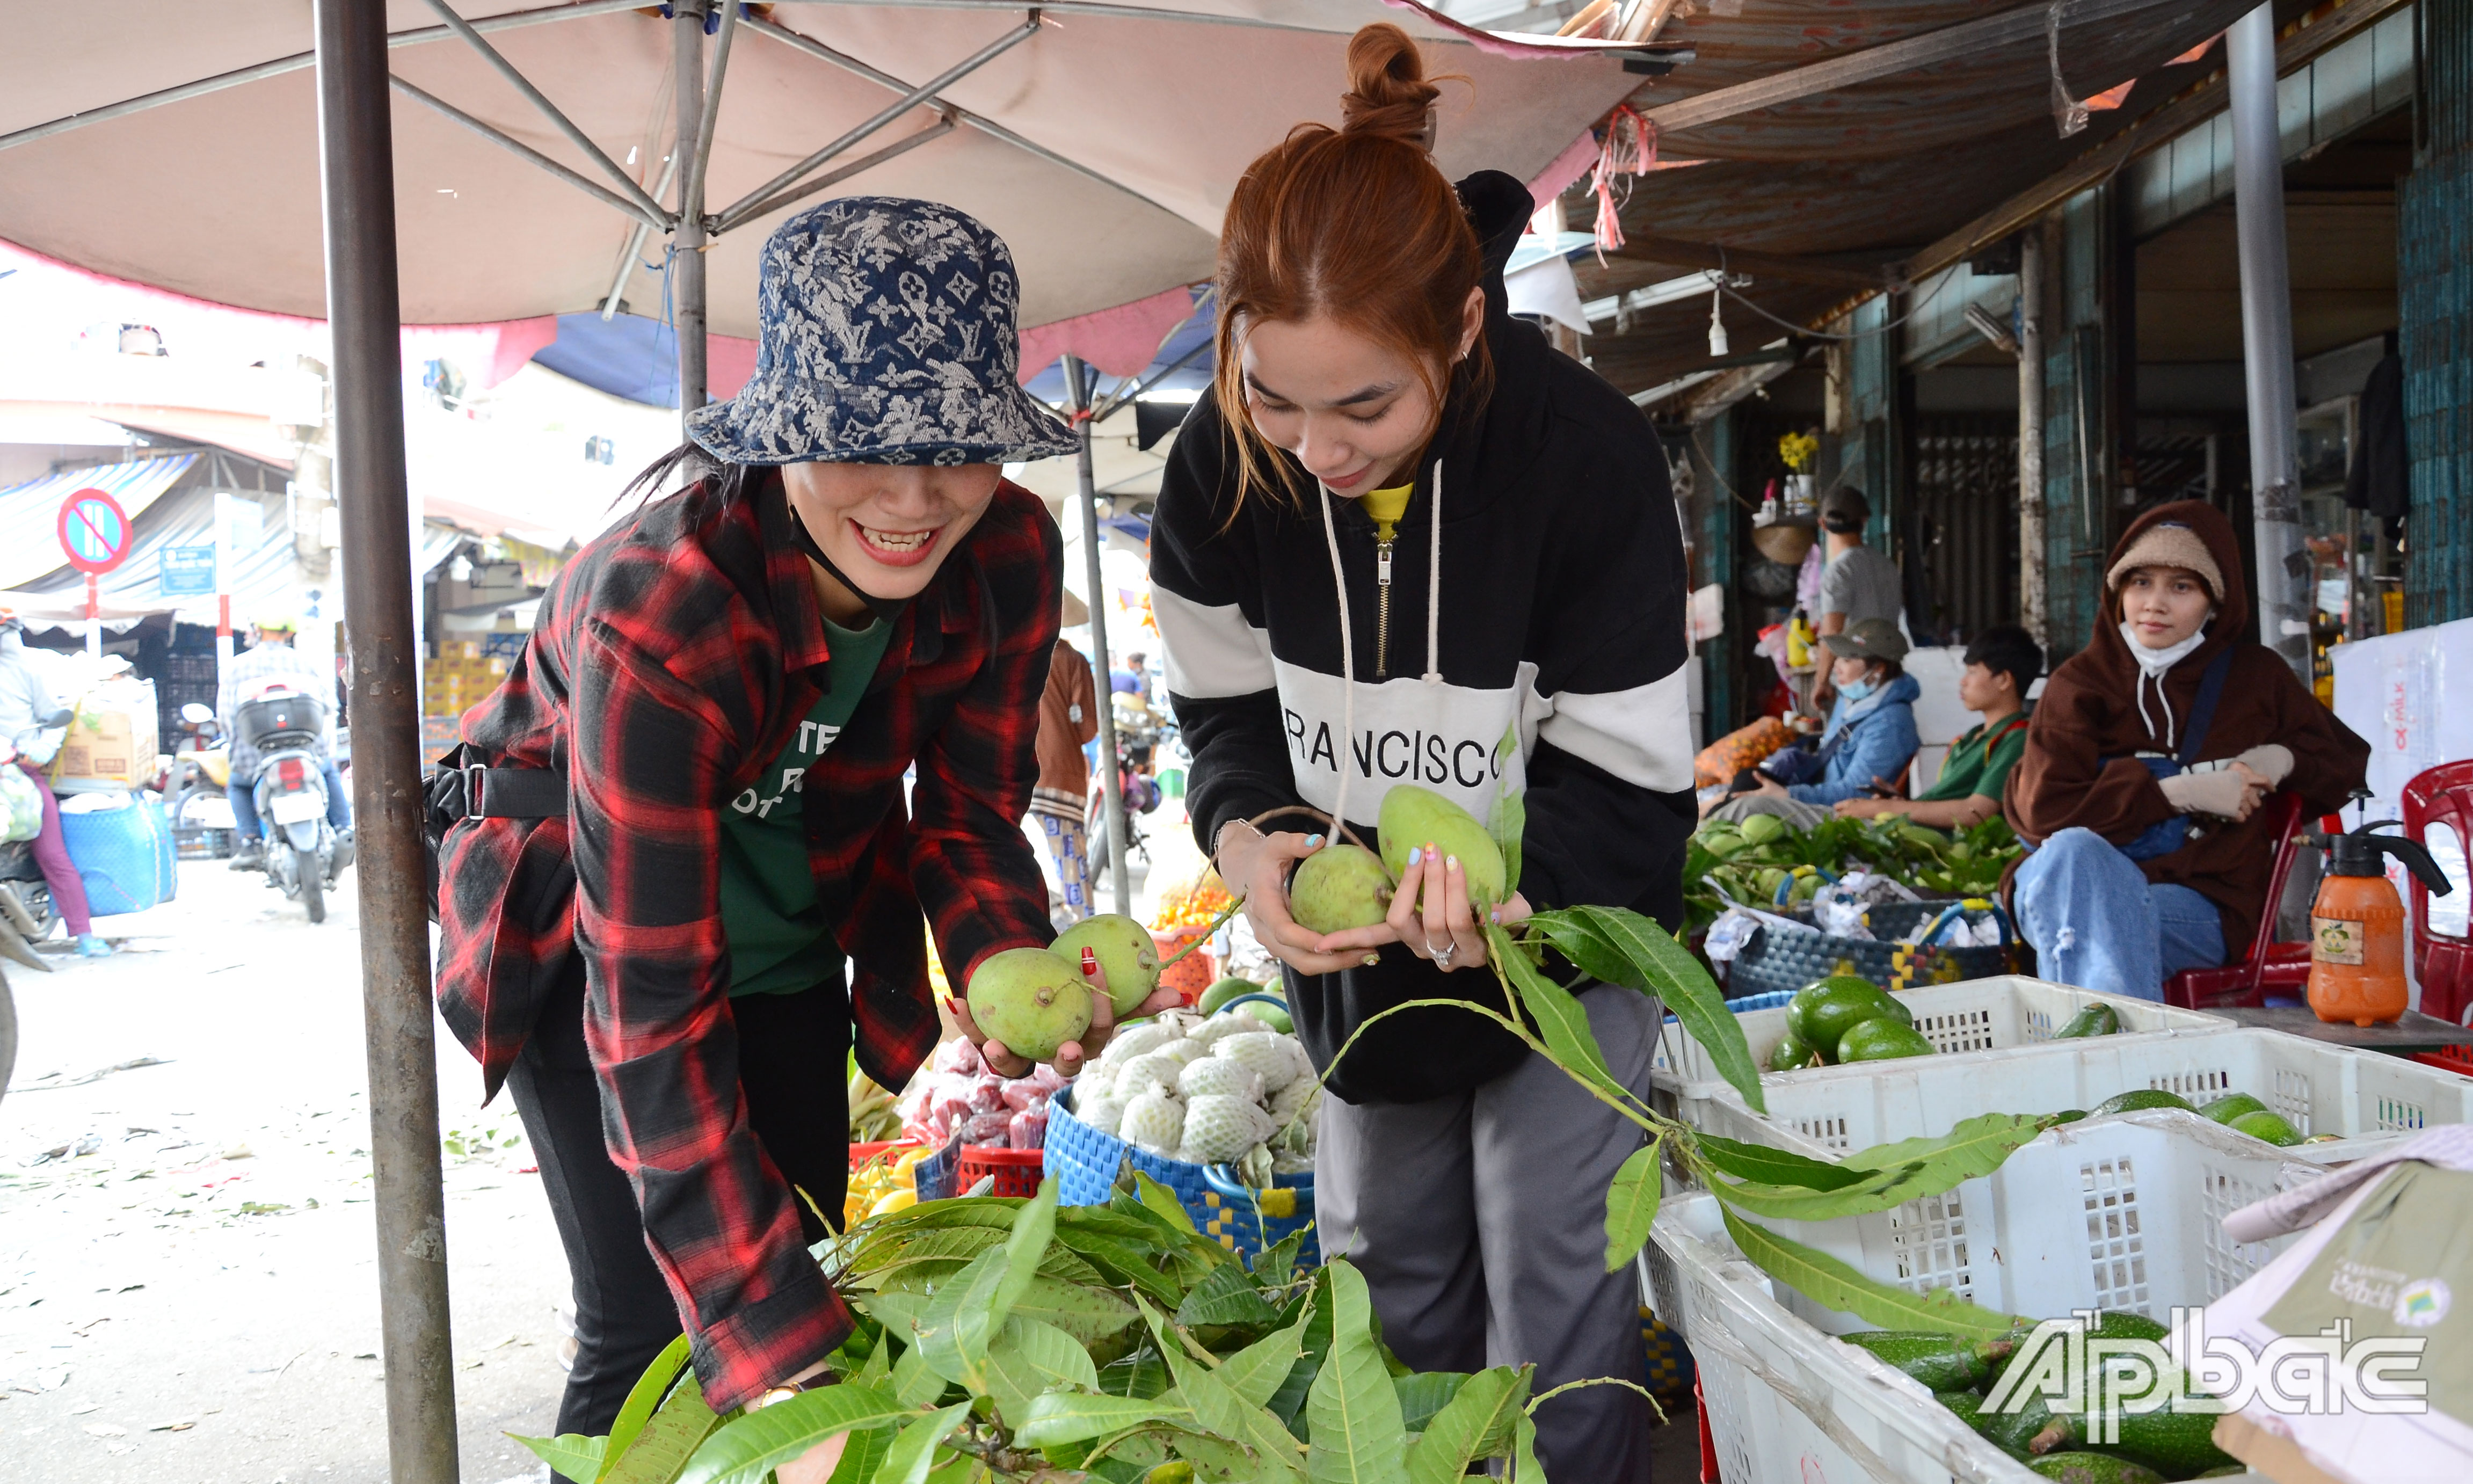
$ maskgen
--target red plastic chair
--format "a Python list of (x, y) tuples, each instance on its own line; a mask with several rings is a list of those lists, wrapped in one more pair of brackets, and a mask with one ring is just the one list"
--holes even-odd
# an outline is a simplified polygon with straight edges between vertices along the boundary
[[(2434, 934), (2428, 930), (2430, 894), (2417, 878), (2410, 878), (2414, 974), (2421, 988), (2421, 1012), (2460, 1024), (2473, 1006), (2473, 940)], [(2443, 824), (2454, 829), (2459, 845), (2473, 846), (2473, 760), (2445, 763), (2419, 774), (2407, 784), (2403, 794), (2404, 834), (2416, 842), (2423, 841), (2429, 825)]]
[(2280, 790), (2266, 802), (2270, 830), (2279, 843), (2252, 946), (2245, 960), (2219, 968), (2187, 969), (2170, 976), (2163, 986), (2164, 1002), (2180, 1008), (2195, 1009), (2229, 1005), (2261, 1007), (2271, 991), (2295, 995), (2306, 988), (2311, 960), (2311, 946), (2307, 942), (2288, 943), (2275, 940), (2277, 914), (2299, 847), (2304, 809), (2298, 795)]

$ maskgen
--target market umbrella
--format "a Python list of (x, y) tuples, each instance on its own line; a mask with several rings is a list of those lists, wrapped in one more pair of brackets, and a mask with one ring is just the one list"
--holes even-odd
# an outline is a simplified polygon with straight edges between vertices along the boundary
[[(930, 196), (971, 210), (1010, 241), (1020, 268), (1026, 323), (1089, 323), (1131, 371), (1191, 307), (1181, 287), (1206, 275), (1218, 216), (1245, 162), (1299, 119), (1334, 116), (1345, 37), (1367, 19), (1399, 19), (1475, 85), (1441, 110), (1440, 164), (1569, 178), (1585, 128), (1634, 85), (1624, 66), (1658, 62), (1479, 37), (1417, 7), (1362, 0), (1072, 0), (1035, 11), (972, 1), (657, 8), (595, 0), (527, 12), (500, 0), (237, 0), (213, 6), (134, 0), (111, 8), (21, 7), (0, 73), (0, 237), (85, 268), (233, 305), (331, 318), (338, 489), (343, 496), (362, 833), (362, 942), (392, 1468), (396, 1480), (443, 1484), (457, 1474), (425, 922), (419, 908), (420, 791), (398, 353), (399, 324), (498, 322), (606, 307), (639, 288), (638, 254), (662, 238), (661, 314), (677, 325), (682, 407), (703, 400), (707, 313), (726, 331), (752, 332), (755, 249), (770, 220), (827, 190)], [(1086, 407), (1085, 355), (1116, 368), (1070, 333), (1048, 335)]]

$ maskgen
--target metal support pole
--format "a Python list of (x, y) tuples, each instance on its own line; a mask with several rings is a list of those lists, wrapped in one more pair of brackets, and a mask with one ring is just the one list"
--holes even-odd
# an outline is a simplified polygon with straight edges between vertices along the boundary
[(672, 253), (668, 267), (682, 419), (707, 401), (706, 268), (703, 251), (706, 236), (700, 179), (691, 166), (700, 148), (704, 88), (703, 49), (704, 5), (683, 2), (674, 5), (674, 66), (677, 128), (674, 153), (685, 164), (680, 171), (679, 221), (672, 237)]
[(2018, 294), (2018, 470), (2020, 504), (2020, 620), (2037, 643), (2050, 649), (2047, 582), (2048, 549), (2044, 459), (2044, 343), (2043, 330), (2044, 251), (2042, 223), (2030, 224), (2021, 235)]
[(2263, 5), (2236, 21), (2226, 34), (2229, 107), (2234, 143), (2237, 226), (2257, 578), (2257, 639), (2276, 651), (2307, 685), (2311, 681), (2309, 560), (2303, 547), (2297, 485), (2296, 401), (2280, 141), (2277, 122), (2275, 24), (2271, 6)]
[(1123, 915), (1131, 913), (1126, 817), (1116, 753), (1109, 655), (1102, 600), (1104, 583), (1091, 441), (1091, 386), (1088, 369), (1076, 355), (1064, 356), (1064, 371), (1078, 435), (1077, 470), (1082, 531), (1086, 550), (1089, 609), (1097, 706), (1098, 743), (1114, 910)]
[(381, 0), (315, 0), (315, 37), (336, 443), (335, 483), (343, 518), (346, 604), (351, 650), (350, 723), (354, 733), (360, 931), (391, 1481), (395, 1484), (456, 1484), (458, 1464), (422, 847), (412, 567), (402, 419), (395, 204), (385, 6)]

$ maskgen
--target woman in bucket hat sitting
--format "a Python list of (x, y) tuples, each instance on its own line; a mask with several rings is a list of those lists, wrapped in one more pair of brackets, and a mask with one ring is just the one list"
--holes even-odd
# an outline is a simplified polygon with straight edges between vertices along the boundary
[(1821, 639), (1831, 656), (1836, 699), (1816, 751), (1788, 749), (1738, 780), (1738, 792), (1712, 811), (1709, 817), (1735, 822), (1756, 813), (1776, 814), (1806, 829), (1831, 817), (1834, 804), (1888, 789), (1903, 776), (1920, 745), (1911, 706), (1921, 688), (1902, 668), (1909, 645), (1893, 621), (1872, 616)]
[(2033, 851), (2013, 871), (2015, 917), (2047, 979), (2156, 1001), (2167, 975), (2241, 957), (2255, 933), (2279, 844), (2259, 805), (2279, 787), (2300, 794), (2306, 816), (2335, 812), (2364, 778), (2369, 746), (2324, 707), (2276, 653), (2250, 638), (2239, 539), (2231, 521), (2207, 503), (2187, 500), (2156, 507), (2129, 527), (2107, 567), (2103, 615), (2088, 646), (2053, 670), (2029, 727), (2026, 751), (2009, 776), (2005, 814)]
[[(817, 1377), (852, 1321), (806, 1250), (842, 1208), (847, 1173), (846, 1049), (878, 1084), (900, 1088), (941, 1035), (924, 964), (929, 935), (957, 985), (994, 952), (1050, 942), (1046, 889), (1020, 826), (1039, 772), (1033, 739), (1060, 616), (1061, 538), (1036, 497), (1000, 478), (999, 465), (1071, 452), (1069, 430), (1017, 385), (1017, 277), (1006, 245), (966, 214), (927, 202), (853, 197), (805, 210), (774, 231), (761, 255), (759, 365), (739, 396), (688, 414), (689, 443), (646, 472), (650, 487), (688, 476), (578, 554), (542, 602), (532, 640), (498, 692), (464, 719), (465, 762), (490, 765), (441, 848), (441, 1011), (483, 1066), (487, 1093), (508, 1083), (535, 1149), (574, 1280), (577, 1351), (557, 1431), (604, 1433), (639, 1373), (684, 1327), (706, 1401), (718, 1410), (756, 1405)], [(1091, 1033), (1055, 1058), (1068, 1075), (1110, 1030), (1104, 1007)], [(823, 1448), (780, 1472), (785, 1484), (827, 1476)], [(1019, 1074), (1028, 1064), (987, 1041), (988, 1061)]]

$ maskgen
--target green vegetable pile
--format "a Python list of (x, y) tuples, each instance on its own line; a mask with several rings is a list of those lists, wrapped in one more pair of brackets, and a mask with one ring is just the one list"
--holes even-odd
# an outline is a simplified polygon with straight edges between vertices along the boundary
[[(2244, 1472), (2243, 1467), (2212, 1444), (2213, 1412), (2165, 1406), (2149, 1412), (2122, 1412), (2117, 1443), (2090, 1445), (2085, 1413), (2052, 1411), (2040, 1396), (2012, 1410), (1985, 1411), (1987, 1397), (2007, 1368), (2026, 1355), (2032, 1326), (1983, 1342), (1932, 1331), (1875, 1330), (1840, 1336), (1933, 1391), (1936, 1400), (1983, 1437), (2043, 1477), (2072, 1484), (2153, 1484)], [(2093, 1338), (2164, 1342), (2167, 1327), (2135, 1312), (2103, 1313), (2089, 1332)]]
[(2023, 850), (2007, 824), (1997, 817), (1966, 829), (1946, 833), (1898, 819), (1829, 819), (1803, 830), (1775, 815), (1756, 815), (1738, 824), (1712, 821), (1701, 826), (1689, 844), (1684, 871), (1688, 932), (1697, 934), (1726, 907), (1725, 897), (1747, 906), (1797, 905), (1809, 901), (1829, 875), (1859, 869), (1887, 875), (1924, 896), (1986, 897), (1997, 889), (2004, 870)]

